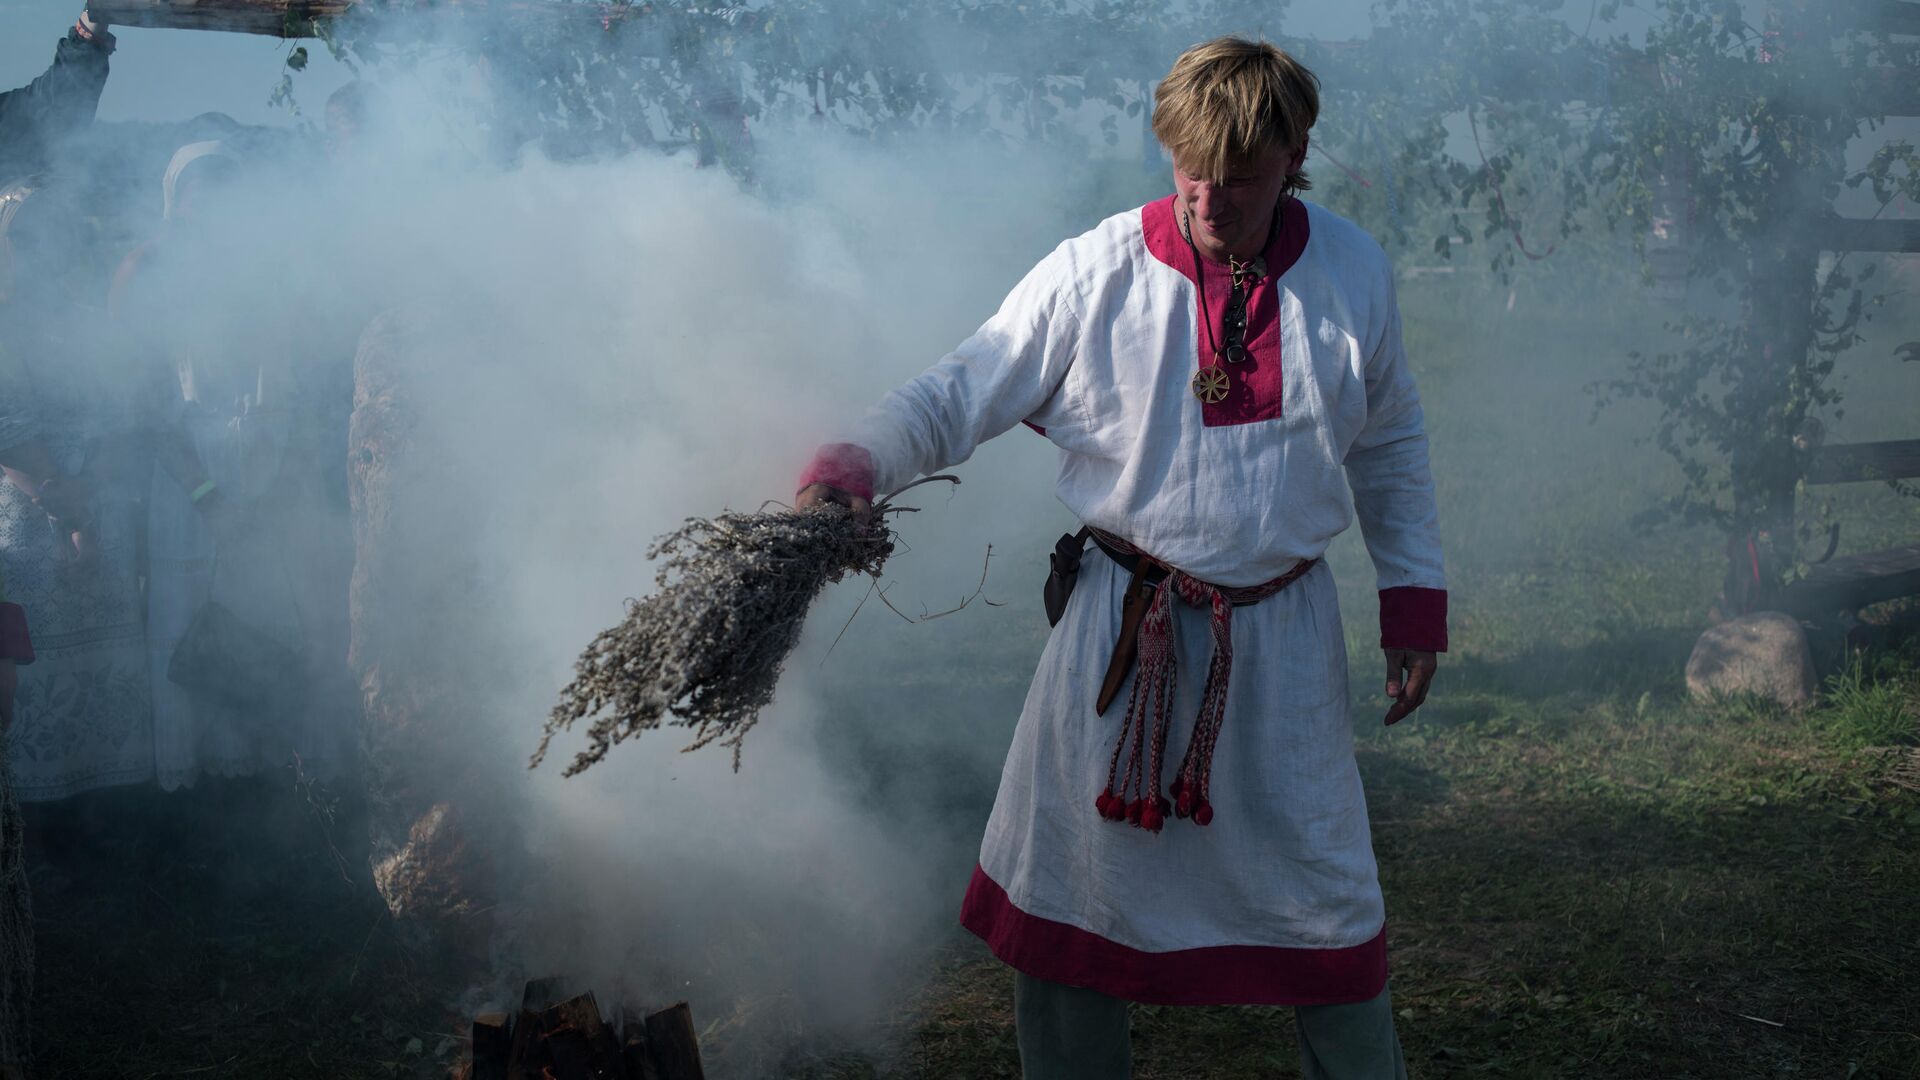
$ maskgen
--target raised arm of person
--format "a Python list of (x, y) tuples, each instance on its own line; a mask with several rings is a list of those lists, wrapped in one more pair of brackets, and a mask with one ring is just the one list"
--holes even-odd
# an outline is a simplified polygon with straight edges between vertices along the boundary
[(26, 86), (0, 94), (0, 159), (12, 175), (39, 172), (45, 165), (46, 150), (57, 133), (81, 129), (92, 123), (109, 71), (109, 56), (116, 43), (104, 24), (84, 11), (57, 45), (54, 59), (46, 72)]
[(1366, 363), (1367, 421), (1347, 452), (1344, 462), (1362, 535), (1377, 570), (1382, 644), (1387, 666), (1386, 695), (1393, 700), (1384, 721), (1391, 726), (1422, 705), (1437, 665), (1437, 654), (1447, 648), (1447, 596), (1436, 503), (1422, 409), (1402, 343), (1400, 318), (1389, 266), (1382, 255)]
[(863, 514), (875, 493), (893, 491), (916, 477), (968, 460), (978, 445), (1039, 412), (1058, 391), (1073, 360), (1080, 332), (1073, 257), (1068, 243), (1040, 262), (1012, 291), (992, 318), (948, 356), (887, 396), (840, 441), (821, 448), (800, 479), (799, 507), (834, 501)]

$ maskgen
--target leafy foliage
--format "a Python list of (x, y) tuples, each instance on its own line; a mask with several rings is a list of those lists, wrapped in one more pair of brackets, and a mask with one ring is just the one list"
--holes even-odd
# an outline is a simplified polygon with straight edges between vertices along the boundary
[[(1819, 267), (1819, 220), (1843, 187), (1866, 190), (1883, 206), (1920, 195), (1920, 159), (1910, 141), (1892, 140), (1850, 173), (1842, 155), (1849, 140), (1876, 127), (1889, 89), (1920, 83), (1920, 53), (1860, 27), (1854, 5), (1771, 5), (1763, 18), (1736, 0), (1594, 0), (1584, 13), (1560, 0), (1379, 0), (1370, 37), (1341, 43), (1289, 37), (1288, 4), (1209, 0), (1179, 6), (1127, 0), (776, 0), (747, 7), (681, 2), (529, 6), (473, 43), (503, 89), (494, 124), (503, 155), (532, 138), (560, 158), (677, 146), (751, 176), (750, 125), (809, 118), (875, 140), (924, 129), (1097, 148), (1119, 144), (1122, 125), (1145, 125), (1155, 81), (1180, 46), (1227, 31), (1269, 36), (1302, 57), (1325, 84), (1316, 168), (1333, 167), (1349, 182), (1321, 186), (1322, 201), (1369, 226), (1390, 245), (1450, 257), (1477, 244), (1495, 274), (1629, 243), (1645, 257), (1645, 278), (1676, 293), (1691, 278), (1694, 308), (1673, 322), (1671, 348), (1627, 358), (1622, 371), (1592, 387), (1598, 404), (1631, 397), (1655, 402), (1662, 414), (1650, 438), (1682, 464), (1687, 485), (1664, 512), (1720, 524), (1739, 537), (1765, 533), (1791, 557), (1795, 488), (1817, 441), (1807, 433), (1838, 405), (1833, 366), (1884, 297), (1869, 292), (1873, 268)], [(330, 28), (328, 46), (351, 58), (405, 49), (381, 16), (407, 7), (389, 4)]]

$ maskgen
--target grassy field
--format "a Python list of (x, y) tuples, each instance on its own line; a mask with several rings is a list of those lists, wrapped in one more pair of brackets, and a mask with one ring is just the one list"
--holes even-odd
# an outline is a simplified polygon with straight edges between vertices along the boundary
[[(1818, 708), (1798, 715), (1740, 700), (1701, 706), (1686, 699), (1681, 670), (1718, 583), (1717, 540), (1702, 531), (1636, 532), (1632, 517), (1673, 486), (1672, 467), (1633, 439), (1650, 417), (1624, 408), (1598, 417), (1584, 392), (1660, 313), (1589, 303), (1576, 282), (1510, 293), (1470, 274), (1410, 278), (1404, 300), (1433, 435), (1454, 601), (1453, 642), (1431, 701), (1411, 723), (1380, 729), (1370, 570), (1351, 534), (1331, 554), (1346, 602), (1361, 758), (1388, 907), (1394, 994), (1409, 1065), (1417, 1077), (1920, 1078), (1920, 680), (1913, 641), (1852, 659), (1825, 648), (1828, 688)], [(449, 973), (392, 927), (359, 873), (351, 826), (331, 827), (297, 787), (272, 779), (193, 801), (126, 792), (32, 815), (42, 994), (36, 1017), (43, 1077), (429, 1077), (457, 1055), (459, 1019), (444, 1008)], [(849, 713), (898, 714), (903, 693), (928, 728), (990, 710), (1001, 726), (973, 730), (974, 768), (957, 768), (940, 742), (868, 769), (870, 725), (851, 721), (828, 735), (877, 804), (932, 803), (950, 823), (961, 877), (1042, 630), (1017, 611), (991, 636), (956, 618), (895, 645), (886, 691), (840, 686)], [(957, 931), (939, 951), (922, 989), (889, 1017), (892, 1050), (876, 1054), (815, 1045), (777, 1071), (798, 1078), (1016, 1076), (1009, 973)], [(1140, 1008), (1135, 1013), (1136, 1074), (1143, 1078), (1296, 1077), (1291, 1018), (1285, 1010)], [(1879, 341), (1859, 351), (1841, 440), (1911, 436), (1920, 386)], [(1875, 489), (1833, 493), (1848, 551), (1920, 534), (1920, 502)]]

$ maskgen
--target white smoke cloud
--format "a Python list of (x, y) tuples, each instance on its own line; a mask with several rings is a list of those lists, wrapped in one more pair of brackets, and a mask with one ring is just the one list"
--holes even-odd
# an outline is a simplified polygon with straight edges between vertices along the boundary
[[(806, 454), (890, 386), (935, 360), (996, 307), (1001, 291), (1054, 243), (1103, 214), (1047, 180), (1065, 166), (1040, 155), (939, 141), (880, 153), (820, 130), (759, 134), (762, 170), (781, 179), (770, 194), (683, 159), (647, 155), (566, 165), (534, 157), (504, 172), (476, 162), (469, 118), (447, 103), (445, 71), (384, 83), (399, 129), (352, 164), (261, 169), (192, 227), (218, 253), (193, 289), (211, 302), (292, 303), (321, 323), (425, 306), (472, 328), (416, 359), (430, 409), (421, 422), (489, 501), (475, 546), (497, 626), (512, 628), (513, 677), (458, 747), (501, 786), (473, 795), (506, 829), (480, 838), (507, 871), (499, 979), (566, 970), (645, 1004), (689, 996), (739, 1062), (795, 1041), (861, 1039), (891, 1009), (952, 926), (979, 821), (943, 817), (840, 755), (850, 736), (891, 769), (965, 773), (989, 790), (1042, 629), (1032, 598), (1046, 545), (1066, 517), (1051, 501), (1051, 447), (1016, 433), (961, 470), (969, 484), (954, 494), (928, 493), (893, 568), (902, 610), (946, 608), (975, 588), (988, 544), (1000, 551), (987, 596), (1018, 602), (911, 629), (873, 602), (830, 657), (825, 649), (867, 587), (858, 581), (832, 592), (736, 775), (723, 749), (683, 756), (684, 731), (672, 728), (623, 746), (579, 779), (559, 776), (575, 745), (560, 739), (551, 763), (532, 773), (522, 767), (577, 651), (653, 583), (645, 543), (685, 518), (787, 497)], [(1012, 670), (980, 673), (999, 688), (958, 727), (938, 727), (906, 687), (882, 719), (835, 696), (850, 683), (884, 690), (896, 676), (873, 658), (931, 668), (959, 640), (1012, 640)]]

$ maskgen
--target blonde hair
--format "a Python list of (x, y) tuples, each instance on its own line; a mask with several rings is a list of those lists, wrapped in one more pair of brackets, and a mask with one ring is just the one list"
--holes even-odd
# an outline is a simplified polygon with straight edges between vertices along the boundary
[[(1206, 179), (1223, 179), (1231, 170), (1277, 147), (1303, 147), (1319, 112), (1319, 82), (1315, 74), (1274, 44), (1224, 36), (1187, 49), (1156, 88), (1152, 125), (1155, 135), (1181, 169)], [(1308, 190), (1312, 186), (1304, 171), (1296, 171), (1287, 178), (1287, 193)]]

